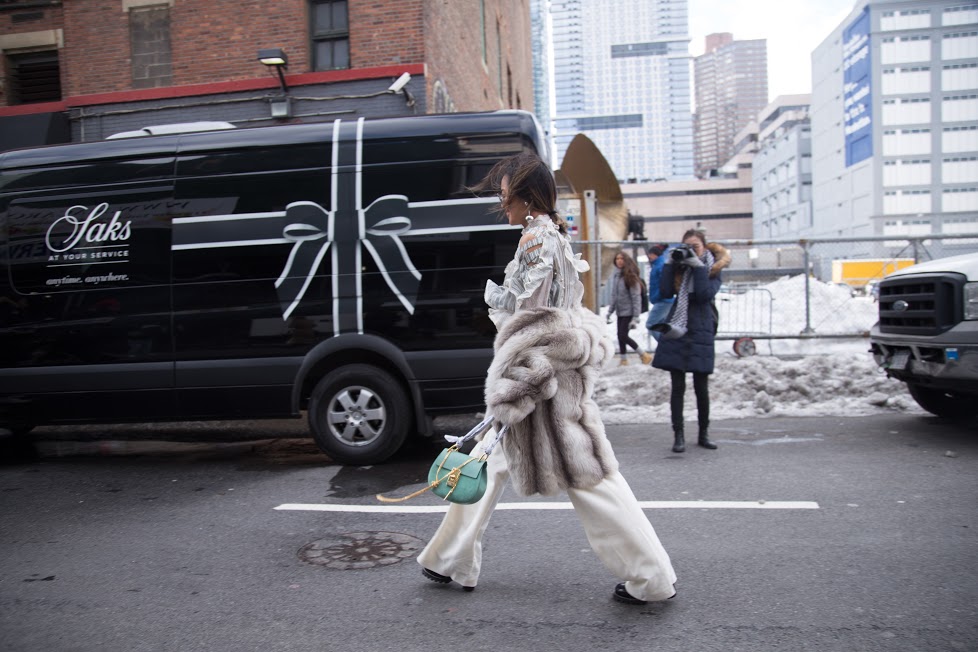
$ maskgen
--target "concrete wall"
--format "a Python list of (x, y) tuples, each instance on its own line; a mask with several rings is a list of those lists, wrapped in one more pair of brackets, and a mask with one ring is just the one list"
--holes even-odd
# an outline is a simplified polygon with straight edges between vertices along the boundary
[(752, 237), (752, 193), (750, 168), (741, 168), (736, 178), (726, 178), (690, 181), (662, 182), (647, 184), (626, 184), (621, 187), (626, 206), (632, 214), (642, 216), (645, 221), (645, 235), (648, 240), (656, 242), (678, 242), (685, 231), (691, 228), (701, 228), (706, 231), (709, 239), (721, 241), (725, 239), (748, 239)]

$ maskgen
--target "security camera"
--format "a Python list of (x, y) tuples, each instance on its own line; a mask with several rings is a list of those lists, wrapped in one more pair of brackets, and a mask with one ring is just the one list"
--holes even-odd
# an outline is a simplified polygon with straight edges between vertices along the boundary
[(391, 85), (388, 89), (388, 92), (397, 93), (401, 91), (408, 83), (411, 79), (411, 75), (405, 72), (395, 81)]

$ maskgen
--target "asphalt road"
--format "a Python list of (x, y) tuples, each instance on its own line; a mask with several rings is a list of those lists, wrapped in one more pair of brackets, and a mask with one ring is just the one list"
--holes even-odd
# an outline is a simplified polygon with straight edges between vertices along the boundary
[[(473, 593), (424, 581), (412, 556), (439, 524), (440, 514), (276, 510), (285, 503), (376, 507), (375, 492), (402, 495), (419, 486), (435, 449), (420, 447), (398, 462), (366, 469), (330, 465), (305, 442), (226, 445), (184, 454), (128, 456), (70, 456), (0, 467), (0, 649), (7, 651), (265, 651), (484, 650), (829, 651), (978, 650), (978, 431), (931, 417), (896, 415), (887, 417), (738, 420), (714, 424), (718, 452), (691, 446), (684, 455), (671, 454), (666, 427), (615, 426), (608, 429), (624, 473), (641, 501), (666, 501), (646, 511), (671, 556), (679, 578), (677, 599), (635, 608), (610, 600), (615, 581), (592, 554), (572, 510), (523, 510), (525, 501), (567, 501), (565, 496), (523, 499), (511, 491), (502, 500), (515, 508), (497, 513), (488, 529), (481, 582)], [(798, 501), (810, 508), (771, 509), (781, 501)], [(425, 495), (409, 505), (438, 505), (437, 499)], [(751, 508), (728, 509), (731, 500), (751, 503)], [(311, 550), (320, 553), (310, 563), (299, 556)]]

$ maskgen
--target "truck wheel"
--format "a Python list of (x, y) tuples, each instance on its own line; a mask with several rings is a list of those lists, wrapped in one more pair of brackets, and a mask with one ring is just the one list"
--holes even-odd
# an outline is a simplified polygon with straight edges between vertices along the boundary
[(319, 381), (310, 398), (308, 417), (312, 433), (317, 446), (335, 461), (344, 464), (365, 465), (383, 462), (398, 450), (408, 435), (412, 421), (412, 409), (405, 391), (395, 378), (382, 369), (367, 364), (353, 364), (338, 368)]
[(957, 395), (938, 389), (925, 387), (908, 382), (907, 387), (911, 395), (920, 407), (937, 416), (952, 419), (969, 419), (978, 416), (978, 409), (973, 401)]

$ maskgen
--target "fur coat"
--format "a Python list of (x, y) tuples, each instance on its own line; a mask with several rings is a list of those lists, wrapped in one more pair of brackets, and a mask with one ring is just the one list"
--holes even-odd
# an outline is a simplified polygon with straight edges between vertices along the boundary
[[(710, 243), (706, 245), (714, 257), (714, 262), (708, 271), (705, 267), (693, 268), (693, 290), (689, 295), (687, 333), (680, 338), (671, 340), (659, 339), (651, 366), (664, 370), (712, 374), (715, 364), (715, 339), (717, 320), (713, 305), (714, 298), (722, 282), (721, 271), (731, 264), (731, 255), (727, 249), (716, 243)], [(660, 290), (665, 298), (676, 296), (681, 284), (683, 265), (669, 263), (664, 266), (660, 282)]]
[(517, 312), (503, 325), (494, 342), (495, 355), (488, 373), (485, 393), (487, 409), (497, 422), (510, 427), (502, 443), (514, 484), (522, 495), (551, 495), (568, 488), (591, 488), (619, 467), (605, 432), (598, 408), (592, 396), (596, 379), (604, 362), (614, 354), (613, 344), (601, 319), (585, 309), (534, 308)]

